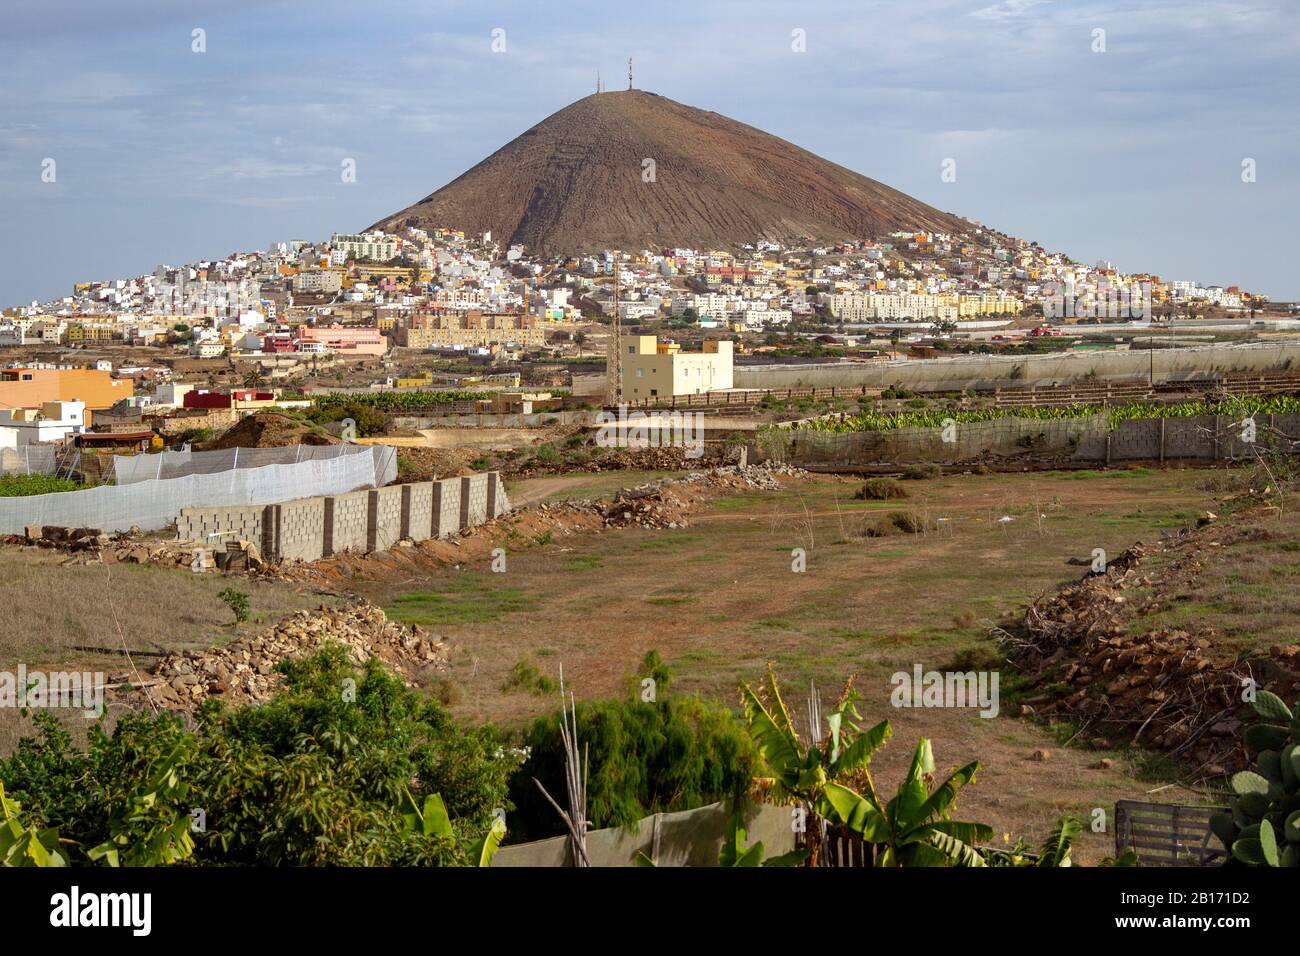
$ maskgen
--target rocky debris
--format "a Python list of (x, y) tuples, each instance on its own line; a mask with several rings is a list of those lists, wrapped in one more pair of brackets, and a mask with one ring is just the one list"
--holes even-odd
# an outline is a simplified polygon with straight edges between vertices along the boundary
[[(4, 543), (62, 551), (70, 555), (62, 564), (119, 563), (154, 563), (189, 567), (194, 561), (194, 546), (170, 539), (164, 540), (147, 536), (138, 529), (110, 534), (91, 528), (66, 528), (54, 526), (29, 526), (23, 535), (6, 535), (1, 539)], [(208, 565), (212, 566), (210, 548)]]
[[(314, 611), (300, 611), (258, 634), (215, 648), (180, 653), (161, 658), (146, 676), (148, 694), (161, 707), (192, 712), (212, 696), (236, 705), (270, 699), (284, 679), (275, 669), (281, 661), (307, 656), (328, 643), (342, 643), (352, 663), (358, 666), (377, 656), (411, 683), (418, 674), (447, 669), (449, 648), (446, 642), (416, 626), (407, 627), (389, 620), (382, 609), (365, 601), (339, 608), (323, 606)], [(113, 682), (127, 682), (130, 678), (120, 677)], [(138, 696), (140, 689), (123, 692)]]
[[(1247, 763), (1240, 735), (1245, 714), (1241, 691), (1249, 680), (1288, 699), (1300, 688), (1300, 645), (1275, 646), (1268, 655), (1249, 657), (1218, 648), (1215, 634), (1208, 628), (1167, 627), (1148, 629), (1134, 626), (1143, 614), (1159, 611), (1168, 604), (1168, 590), (1178, 591), (1204, 567), (1204, 551), (1224, 547), (1225, 536), (1211, 524), (1152, 546), (1136, 545), (1109, 562), (1104, 573), (1087, 573), (1079, 583), (1042, 597), (1028, 607), (1018, 631), (1007, 634), (1015, 659), (1043, 692), (1026, 700), (1041, 716), (1064, 718), (1082, 724), (1079, 741), (1103, 748), (1141, 744), (1195, 761), (1203, 775), (1208, 766), (1239, 768)], [(1165, 557), (1158, 571), (1143, 574), (1143, 560), (1158, 552)], [(1217, 540), (1202, 540), (1211, 533)]]
[(781, 490), (784, 486), (778, 476), (801, 480), (808, 478), (810, 473), (796, 467), (780, 462), (773, 461), (758, 465), (732, 466), (713, 468), (706, 472), (693, 473), (682, 477), (681, 482), (707, 482), (710, 486), (721, 489), (752, 490)]
[(652, 484), (619, 491), (613, 500), (602, 509), (602, 516), (606, 527), (632, 527), (672, 529), (687, 527), (686, 503), (673, 493), (668, 484)]
[(38, 526), (34, 525), (25, 527), (23, 535), (7, 535), (5, 541), (71, 552), (96, 551), (110, 544), (111, 538), (98, 529), (88, 528), (69, 528), (57, 526)]

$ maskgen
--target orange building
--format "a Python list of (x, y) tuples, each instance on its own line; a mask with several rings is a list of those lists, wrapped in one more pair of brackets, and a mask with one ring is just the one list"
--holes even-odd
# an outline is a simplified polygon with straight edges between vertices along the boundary
[(86, 406), (86, 425), (91, 425), (93, 411), (109, 408), (122, 399), (133, 396), (135, 383), (130, 379), (112, 379), (110, 372), (91, 369), (0, 368), (0, 408), (38, 408), (44, 403), (54, 401), (83, 401)]

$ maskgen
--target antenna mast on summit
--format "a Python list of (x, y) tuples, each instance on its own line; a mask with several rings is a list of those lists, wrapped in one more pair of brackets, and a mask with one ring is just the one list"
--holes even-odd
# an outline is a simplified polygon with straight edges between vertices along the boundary
[(629, 91), (633, 89), (632, 61), (632, 57), (629, 57), (628, 62), (628, 89)]

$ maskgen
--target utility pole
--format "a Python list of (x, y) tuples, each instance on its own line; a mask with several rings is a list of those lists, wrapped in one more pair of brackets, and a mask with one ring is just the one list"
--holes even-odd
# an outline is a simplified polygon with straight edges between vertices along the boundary
[(619, 309), (620, 291), (620, 273), (621, 269), (618, 252), (614, 251), (614, 288), (613, 297), (614, 319), (614, 368), (607, 371), (607, 376), (610, 395), (610, 405), (616, 405), (621, 403), (623, 394), (621, 317)]

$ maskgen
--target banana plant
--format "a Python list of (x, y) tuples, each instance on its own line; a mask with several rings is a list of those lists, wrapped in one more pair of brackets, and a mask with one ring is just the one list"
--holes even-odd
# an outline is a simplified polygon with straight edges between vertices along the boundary
[(24, 826), (21, 820), (21, 804), (5, 795), (3, 783), (0, 783), (0, 867), (60, 867), (67, 866), (67, 859), (60, 851), (58, 834), (53, 830), (38, 830), (34, 825)]
[[(428, 794), (422, 806), (418, 804), (408, 790), (405, 795), (405, 807), (401, 815), (407, 829), (427, 837), (434, 836), (452, 840), (457, 838), (444, 803), (439, 794)], [(468, 853), (470, 865), (477, 867), (490, 867), (506, 831), (504, 819), (499, 815), (494, 817), (493, 822), (486, 833), (471, 844)]]
[(729, 822), (728, 831), (719, 855), (719, 866), (724, 867), (791, 867), (800, 865), (809, 857), (809, 850), (805, 848), (791, 851), (774, 857), (764, 859), (764, 843), (759, 841), (748, 847), (742, 846), (748, 836), (739, 813), (732, 816)]
[(933, 753), (929, 739), (921, 738), (916, 748), (910, 767), (895, 796), (884, 805), (873, 794), (860, 794), (840, 784), (827, 783), (825, 797), (831, 808), (829, 819), (848, 828), (879, 848), (877, 858), (881, 866), (945, 866), (981, 867), (987, 864), (975, 845), (990, 840), (993, 832), (988, 825), (951, 820), (951, 811), (961, 788), (974, 781), (980, 765), (977, 760), (957, 770), (933, 791), (928, 782), (934, 771)]
[[(755, 779), (769, 798), (779, 802), (802, 804), (818, 817), (827, 818), (832, 809), (827, 797), (827, 787), (839, 781), (852, 781), (874, 801), (875, 791), (868, 767), (872, 755), (893, 734), (889, 721), (883, 721), (863, 732), (858, 722), (862, 718), (855, 705), (856, 693), (849, 686), (825, 720), (827, 731), (824, 736), (805, 745), (800, 739), (781, 696), (775, 672), (769, 667), (762, 686), (769, 703), (765, 704), (747, 682), (740, 687), (744, 720), (768, 773)], [(818, 839), (810, 840), (809, 866), (816, 866), (820, 848)]]
[(193, 856), (195, 844), (192, 834), (192, 821), (188, 810), (183, 808), (191, 788), (181, 775), (193, 743), (182, 743), (150, 767), (144, 780), (128, 794), (125, 803), (112, 814), (109, 821), (109, 838), (86, 852), (89, 859), (113, 867), (125, 866), (130, 867), (168, 865), (188, 860)]
[(1036, 866), (1042, 867), (1068, 867), (1073, 865), (1071, 855), (1074, 841), (1082, 831), (1082, 824), (1074, 816), (1066, 816), (1059, 819), (1056, 826), (1042, 844)]

